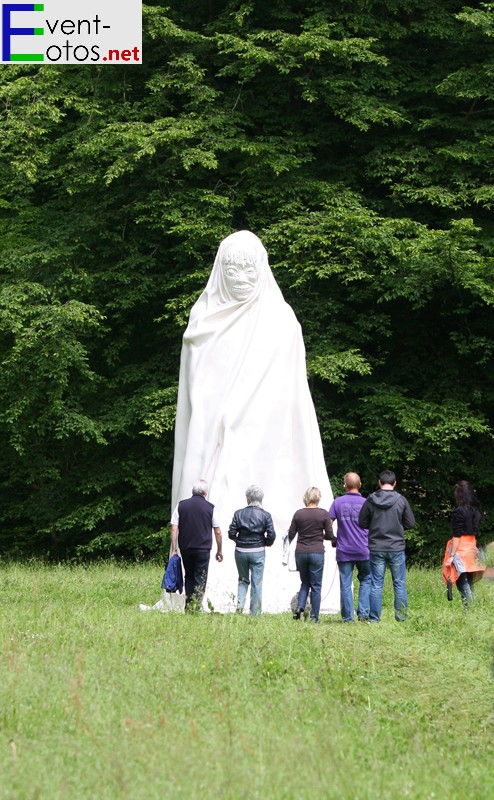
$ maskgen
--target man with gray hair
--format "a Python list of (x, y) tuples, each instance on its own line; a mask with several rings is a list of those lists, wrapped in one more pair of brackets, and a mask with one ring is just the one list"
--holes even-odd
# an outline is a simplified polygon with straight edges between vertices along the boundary
[(219, 563), (223, 560), (222, 549), (222, 535), (214, 505), (207, 500), (208, 484), (202, 479), (193, 484), (191, 497), (178, 503), (172, 515), (171, 526), (171, 544), (172, 554), (177, 553), (177, 545), (180, 550), (185, 573), (186, 610), (200, 610), (206, 587), (212, 542), (212, 529), (214, 533), (217, 547), (216, 559)]
[(271, 514), (262, 508), (263, 491), (258, 485), (250, 485), (245, 491), (247, 503), (246, 507), (235, 511), (228, 533), (229, 538), (235, 541), (235, 559), (239, 578), (238, 582), (237, 611), (241, 613), (244, 607), (249, 586), (251, 584), (250, 607), (250, 614), (256, 618), (260, 615), (262, 608), (262, 587), (265, 558), (265, 547), (272, 545), (276, 537)]

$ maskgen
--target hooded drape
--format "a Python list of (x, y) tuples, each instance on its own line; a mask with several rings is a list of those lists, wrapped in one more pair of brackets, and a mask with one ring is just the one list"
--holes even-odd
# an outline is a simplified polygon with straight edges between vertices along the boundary
[[(193, 483), (202, 478), (209, 483), (209, 499), (216, 507), (222, 524), (224, 563), (215, 562), (213, 548), (206, 595), (216, 610), (233, 610), (237, 587), (234, 546), (226, 537), (234, 510), (246, 505), (245, 488), (255, 483), (264, 489), (264, 506), (273, 516), (277, 538), (273, 547), (267, 549), (263, 586), (263, 611), (288, 611), (291, 598), (299, 588), (298, 576), (282, 565), (282, 537), (288, 528), (294, 512), (303, 505), (302, 496), (309, 485), (318, 486), (322, 492), (321, 507), (328, 509), (333, 498), (324, 460), (321, 440), (314, 408), (307, 381), (304, 343), (300, 326), (290, 306), (286, 303), (270, 269), (266, 251), (258, 237), (248, 231), (239, 231), (221, 241), (208, 283), (192, 309), (182, 346), (176, 420), (172, 499), (172, 508), (183, 498), (190, 496)], [(337, 611), (339, 606), (339, 589), (334, 550), (327, 546), (322, 610)]]

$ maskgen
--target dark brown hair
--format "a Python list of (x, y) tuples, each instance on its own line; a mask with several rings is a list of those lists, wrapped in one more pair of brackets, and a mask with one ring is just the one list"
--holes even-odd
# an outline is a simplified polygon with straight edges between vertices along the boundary
[(457, 506), (463, 505), (470, 508), (477, 523), (482, 519), (483, 514), (480, 503), (473, 488), (469, 482), (465, 480), (460, 480), (454, 487), (454, 494)]

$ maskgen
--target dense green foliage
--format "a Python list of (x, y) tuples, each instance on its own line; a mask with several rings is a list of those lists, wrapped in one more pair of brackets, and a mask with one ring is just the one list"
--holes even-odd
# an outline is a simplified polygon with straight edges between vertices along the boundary
[(476, 606), (465, 615), (456, 590), (453, 604), (447, 602), (439, 570), (412, 569), (409, 574), (410, 620), (402, 625), (394, 622), (391, 581), (386, 579), (383, 618), (379, 625), (343, 624), (338, 616), (323, 616), (319, 625), (294, 621), (289, 614), (264, 615), (257, 620), (245, 615), (139, 613), (138, 602), (157, 600), (161, 573), (156, 564), (134, 564), (123, 568), (110, 561), (85, 567), (8, 564), (2, 568), (0, 632), (0, 800), (89, 800), (146, 800), (202, 798), (206, 800), (310, 800), (317, 797), (332, 800), (450, 800), (453, 787), (466, 787), (471, 800), (490, 798), (494, 749), (492, 730), (492, 586), (485, 580), (478, 585)]
[[(492, 450), (494, 256), (492, 210), (494, 202), (494, 3), (478, 3), (469, 8), (454, 0), (365, 0), (305, 3), (172, 0), (166, 5), (153, 1), (144, 8), (144, 64), (140, 66), (5, 66), (0, 69), (0, 245), (0, 547), (4, 552), (149, 554), (159, 548), (169, 515), (174, 412), (181, 336), (193, 300), (204, 286), (219, 240), (235, 229), (247, 226), (263, 239), (280, 286), (303, 325), (310, 377), (330, 474), (336, 486), (347, 469), (358, 469), (369, 492), (382, 466), (395, 468), (420, 521), (409, 542), (415, 558), (436, 557), (447, 534), (452, 484), (460, 478), (472, 479), (487, 510), (494, 481)], [(487, 539), (494, 537), (489, 514), (484, 528)]]

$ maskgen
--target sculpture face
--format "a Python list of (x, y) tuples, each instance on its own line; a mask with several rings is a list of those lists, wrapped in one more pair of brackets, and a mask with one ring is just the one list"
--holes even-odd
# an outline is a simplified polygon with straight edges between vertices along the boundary
[(221, 266), (227, 290), (232, 298), (239, 301), (244, 301), (250, 298), (254, 291), (259, 277), (254, 258), (251, 253), (230, 249), (224, 255), (221, 262)]

